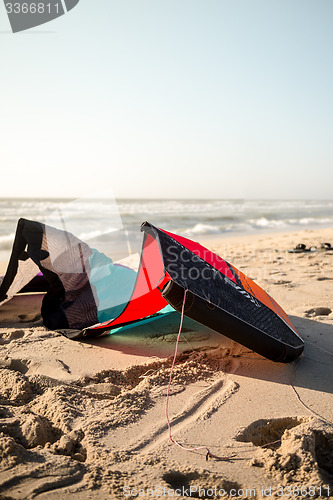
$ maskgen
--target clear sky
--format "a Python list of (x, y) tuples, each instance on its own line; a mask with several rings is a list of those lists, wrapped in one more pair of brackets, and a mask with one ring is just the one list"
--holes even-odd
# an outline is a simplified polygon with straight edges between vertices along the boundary
[(80, 0), (79, 4), (64, 16), (29, 31), (12, 34), (4, 6), (0, 4), (0, 157), (1, 173), (0, 196), (79, 196), (91, 189), (112, 188), (117, 197), (258, 198), (332, 198), (333, 179), (333, 0)]

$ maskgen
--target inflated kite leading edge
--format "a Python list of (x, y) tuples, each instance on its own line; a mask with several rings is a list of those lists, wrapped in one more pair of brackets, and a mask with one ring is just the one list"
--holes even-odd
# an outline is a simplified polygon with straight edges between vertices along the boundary
[[(62, 331), (71, 339), (101, 334), (159, 313), (169, 304), (177, 311), (181, 311), (186, 289), (184, 314), (276, 362), (291, 362), (303, 352), (304, 344), (285, 312), (264, 290), (226, 261), (199, 244), (188, 239), (158, 228), (147, 222), (142, 224), (141, 229), (144, 234), (140, 264), (138, 272), (114, 264), (111, 259), (99, 253), (70, 233), (56, 229), (38, 222), (20, 219), (7, 272), (0, 287), (0, 302), (8, 299), (22, 289), (40, 270), (47, 281), (47, 289), (41, 311), (44, 323), (49, 328)], [(99, 271), (103, 268), (103, 277)]]

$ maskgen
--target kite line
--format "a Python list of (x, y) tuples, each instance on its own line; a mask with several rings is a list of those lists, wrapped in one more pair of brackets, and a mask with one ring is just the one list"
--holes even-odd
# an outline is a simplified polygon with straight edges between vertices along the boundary
[(175, 364), (178, 352), (178, 347), (183, 323), (185, 304), (186, 300), (187, 289), (184, 290), (184, 296), (182, 306), (180, 324), (176, 342), (175, 350), (173, 359), (171, 367), (166, 399), (166, 406), (165, 410), (169, 433), (169, 438), (172, 443), (185, 451), (196, 452), (200, 450), (206, 450), (206, 461), (209, 458), (213, 458), (217, 460), (226, 461), (230, 460), (235, 455), (229, 456), (218, 456), (210, 452), (209, 448), (206, 446), (192, 447), (188, 447), (184, 446), (174, 439), (172, 435), (171, 425), (168, 412), (170, 391), (172, 381), (173, 371)]

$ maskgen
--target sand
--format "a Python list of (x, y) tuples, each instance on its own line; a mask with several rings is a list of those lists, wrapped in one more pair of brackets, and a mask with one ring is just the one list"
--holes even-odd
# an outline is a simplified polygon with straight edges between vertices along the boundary
[[(203, 447), (196, 452), (186, 451), (170, 441), (165, 411), (167, 387), (178, 328), (178, 318), (160, 327), (153, 322), (117, 335), (81, 342), (72, 341), (42, 326), (37, 297), (27, 296), (25, 301), (13, 299), (0, 310), (0, 498), (20, 499), (41, 498), (54, 499), (175, 498), (333, 498), (333, 383), (332, 368), (333, 340), (333, 251), (290, 254), (285, 251), (302, 242), (309, 246), (333, 241), (333, 228), (313, 231), (215, 239), (205, 243), (251, 277), (280, 303), (305, 341), (304, 355), (294, 363), (282, 364), (269, 361), (223, 336), (190, 321), (185, 321), (170, 392), (169, 409), (173, 439), (187, 447)], [(222, 460), (207, 456), (207, 449)]]

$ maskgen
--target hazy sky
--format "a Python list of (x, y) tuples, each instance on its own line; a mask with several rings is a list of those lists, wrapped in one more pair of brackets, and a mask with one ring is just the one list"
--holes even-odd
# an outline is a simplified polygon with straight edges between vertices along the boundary
[(12, 34), (4, 6), (0, 4), (0, 157), (1, 173), (0, 196), (79, 196), (91, 189), (112, 188), (117, 197), (286, 198), (332, 198), (333, 177), (333, 0), (81, 0), (75, 8), (57, 20), (25, 32)]

